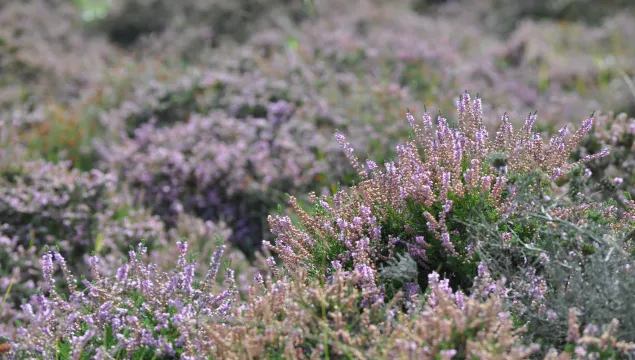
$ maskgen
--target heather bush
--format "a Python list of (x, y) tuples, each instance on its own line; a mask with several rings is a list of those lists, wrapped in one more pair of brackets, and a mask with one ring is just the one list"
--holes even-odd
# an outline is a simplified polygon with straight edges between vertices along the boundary
[(476, 270), (478, 239), (470, 237), (463, 224), (473, 214), (478, 214), (486, 225), (522, 214), (514, 196), (519, 192), (509, 181), (538, 171), (557, 179), (583, 162), (604, 156), (606, 152), (588, 156), (573, 164), (567, 164), (568, 155), (592, 126), (593, 118), (587, 119), (569, 141), (565, 141), (566, 126), (544, 146), (541, 137), (531, 132), (536, 115), (529, 115), (522, 129), (515, 134), (506, 115), (502, 117), (503, 123), (494, 141), (490, 141), (483, 125), (481, 99), (472, 101), (466, 92), (457, 103), (458, 127), (453, 130), (441, 116), (434, 132), (431, 116), (423, 115), (423, 127), (408, 113), (408, 119), (414, 131), (415, 139), (397, 148), (398, 156), (395, 162), (386, 163), (384, 172), (371, 160), (361, 165), (342, 134), (337, 134), (338, 141), (362, 180), (359, 185), (349, 190), (341, 190), (332, 197), (313, 197), (313, 214), (307, 214), (292, 197), (290, 201), (300, 221), (295, 225), (288, 216), (279, 215), (268, 218), (276, 240), (275, 244), (264, 243), (277, 253), (290, 268), (307, 267), (312, 274), (325, 274), (332, 261), (339, 261), (344, 267), (366, 267), (374, 273), (397, 253), (406, 252), (417, 261), (420, 287), (425, 288), (427, 274), (434, 270), (444, 273), (454, 288), (468, 289)]
[(85, 174), (69, 170), (67, 164), (55, 165), (41, 161), (14, 163), (2, 169), (0, 181), (0, 234), (3, 240), (0, 250), (2, 286), (0, 290), (4, 293), (11, 286), (8, 300), (11, 304), (34, 292), (37, 279), (37, 258), (45, 245), (56, 246), (74, 262), (81, 259), (83, 254), (92, 250), (94, 234), (97, 224), (96, 214), (104, 205), (104, 195), (113, 185), (114, 178), (97, 171)]
[[(53, 162), (70, 161), (73, 167), (85, 171), (98, 167), (99, 151), (109, 144), (115, 144), (123, 131), (132, 132), (135, 127), (148, 120), (143, 114), (153, 110), (160, 114), (160, 100), (168, 91), (177, 92), (176, 86), (171, 90), (165, 89), (174, 82), (192, 83), (187, 74), (178, 73), (183, 68), (150, 61), (139, 63), (130, 58), (123, 57), (117, 60), (117, 65), (109, 68), (105, 78), (84, 90), (79, 98), (69, 104), (55, 103), (20, 107), (10, 115), (13, 119), (14, 132), (18, 134), (18, 143), (26, 146), (30, 154)], [(192, 109), (175, 106), (178, 112), (166, 113), (162, 119), (168, 118), (172, 121), (183, 120)], [(157, 79), (163, 79), (167, 84), (160, 83)], [(130, 118), (129, 124), (122, 120)], [(142, 106), (135, 105), (135, 101), (139, 102)], [(147, 88), (140, 85), (148, 84)]]
[[(149, 258), (162, 270), (169, 270), (178, 259), (178, 252), (174, 251), (172, 244), (186, 240), (188, 244), (188, 250), (192, 257), (203, 259), (208, 259), (212, 257), (220, 242), (227, 245), (233, 231), (223, 222), (214, 223), (210, 221), (205, 221), (195, 216), (183, 213), (178, 218), (176, 226), (167, 231), (167, 246), (156, 247), (149, 254)], [(254, 259), (250, 259), (236, 247), (224, 245), (224, 255), (228, 267), (231, 263), (231, 268), (234, 272), (237, 282), (237, 290), (242, 299), (246, 299), (249, 293), (249, 288), (256, 273), (268, 269), (264, 256), (268, 253), (257, 252)], [(203, 276), (209, 271), (208, 264), (201, 263), (196, 267), (195, 276)]]
[(6, 237), (18, 236), (23, 244), (34, 242), (41, 244), (59, 245), (66, 255), (69, 250), (76, 254), (85, 252), (87, 246), (91, 245), (89, 240), (97, 222), (95, 214), (105, 209), (107, 192), (111, 190), (116, 180), (113, 176), (96, 170), (81, 174), (75, 170), (70, 170), (67, 163), (53, 164), (42, 161), (21, 162), (3, 170), (0, 191), (0, 212)]
[[(208, 316), (222, 322), (232, 318), (236, 293), (232, 270), (227, 270), (225, 290), (214, 293), (222, 249), (218, 248), (208, 273), (203, 280), (195, 283), (193, 278), (195, 265), (187, 259), (187, 242), (177, 242), (180, 254), (175, 270), (168, 272), (160, 271), (155, 264), (144, 264), (147, 249), (141, 246), (129, 252), (128, 262), (118, 268), (115, 278), (102, 277), (95, 267), (100, 257), (93, 257), (91, 276), (94, 282), (83, 281), (86, 292), (79, 289), (62, 256), (56, 252), (45, 254), (42, 259), (43, 276), (46, 283), (45, 294), (38, 295), (29, 303), (23, 306), (23, 317), (17, 321), (23, 325), (17, 330), (21, 340), (16, 350), (19, 356), (47, 358), (58, 354), (64, 357), (85, 358), (108, 358), (108, 356), (142, 358), (154, 355), (167, 356), (179, 355), (183, 358), (194, 358), (201, 346), (201, 319)], [(56, 288), (54, 274), (58, 265), (69, 286), (62, 290)], [(63, 296), (61, 291), (66, 292), (68, 296)]]

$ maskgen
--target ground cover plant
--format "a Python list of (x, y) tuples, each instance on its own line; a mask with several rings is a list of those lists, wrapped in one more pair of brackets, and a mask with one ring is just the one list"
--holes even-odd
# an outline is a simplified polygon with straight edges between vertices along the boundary
[[(575, 202), (546, 186), (588, 162), (608, 156), (607, 150), (568, 164), (569, 154), (593, 126), (591, 117), (565, 142), (566, 126), (546, 144), (532, 130), (536, 115), (530, 114), (521, 130), (514, 132), (506, 115), (495, 139), (490, 141), (484, 128), (481, 100), (464, 93), (457, 102), (458, 125), (452, 129), (441, 116), (434, 131), (431, 117), (425, 113), (421, 125), (408, 113), (414, 139), (399, 147), (397, 160), (386, 164), (383, 171), (370, 159), (363, 168), (342, 134), (335, 135), (362, 182), (328, 197), (311, 195), (316, 210), (309, 216), (292, 197), (290, 203), (298, 214), (299, 224), (284, 215), (269, 218), (276, 243), (264, 243), (281, 258), (282, 268), (277, 266), (273, 257), (267, 258), (268, 272), (256, 272), (244, 300), (240, 298), (231, 264), (226, 264), (224, 288), (213, 291), (225, 246), (218, 242), (205, 275), (197, 272), (186, 241), (177, 241), (178, 257), (172, 270), (163, 271), (146, 257), (148, 250), (142, 243), (129, 251), (127, 260), (109, 277), (98, 271), (99, 256), (90, 257), (91, 275), (79, 283), (57, 249), (41, 255), (43, 290), (21, 306), (24, 314), (13, 320), (22, 339), (10, 348), (14, 356), (51, 356), (55, 354), (77, 358), (176, 356), (183, 358), (348, 356), (354, 358), (398, 356), (507, 356), (521, 359), (541, 352), (546, 357), (591, 354), (626, 356), (635, 350), (635, 345), (613, 338), (618, 333), (619, 313), (608, 311), (611, 323), (602, 336), (595, 338), (600, 328), (592, 321), (583, 322), (587, 329), (580, 338), (578, 316), (596, 320), (599, 314), (589, 304), (561, 297), (557, 258), (565, 248), (569, 258), (580, 256), (586, 265), (578, 273), (598, 272), (596, 254), (607, 251), (625, 255), (614, 260), (624, 273), (630, 270), (628, 234), (635, 221), (635, 202), (626, 200), (624, 211), (593, 200)], [(541, 254), (524, 255), (543, 265), (524, 269), (506, 257), (507, 263), (493, 256), (484, 257), (493, 246), (517, 252), (528, 246)], [(551, 339), (536, 337), (545, 321), (556, 324), (563, 321), (544, 299), (561, 298), (559, 306), (568, 306), (566, 325), (558, 336), (551, 327)], [(532, 214), (538, 211), (532, 199), (539, 195), (560, 204), (543, 212), (550, 221), (544, 225), (532, 223)], [(496, 237), (471, 238), (470, 212), (462, 207), (478, 208), (479, 226), (488, 228)], [(553, 244), (560, 222), (571, 224), (578, 242)], [(506, 266), (512, 281), (508, 284), (502, 272), (489, 272)], [(566, 288), (588, 284), (570, 277)], [(61, 269), (61, 288), (55, 282), (55, 267)], [(531, 310), (545, 317), (526, 319)], [(536, 186), (527, 185), (526, 179), (537, 180)], [(535, 329), (527, 337), (521, 334), (526, 329)], [(604, 242), (594, 239), (602, 231)], [(483, 320), (484, 313), (492, 314), (490, 320)], [(318, 334), (307, 333), (307, 329), (318, 329)], [(439, 331), (420, 333), (433, 327)], [(527, 286), (532, 287), (527, 303)]]
[(631, 4), (614, 1), (597, 12), (584, 1), (502, 3), (497, 1), (297, 1), (33, 0), (0, 4), (0, 348), (0, 359), (635, 359), (633, 264), (635, 253), (635, 145), (634, 24)]

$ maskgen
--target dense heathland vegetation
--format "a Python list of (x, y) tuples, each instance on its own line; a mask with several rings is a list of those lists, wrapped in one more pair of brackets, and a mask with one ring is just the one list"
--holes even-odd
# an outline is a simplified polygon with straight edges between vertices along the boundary
[(635, 9), (629, 1), (611, 0), (598, 9), (586, 0), (555, 1), (295, 0), (25, 0), (0, 3), (0, 359), (600, 359), (635, 358)]

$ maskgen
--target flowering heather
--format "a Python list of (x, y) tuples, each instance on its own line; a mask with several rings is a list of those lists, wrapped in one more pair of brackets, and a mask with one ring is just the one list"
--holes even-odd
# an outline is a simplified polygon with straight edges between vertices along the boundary
[[(2, 262), (0, 293), (6, 292), (12, 279), (14, 284), (6, 302), (18, 304), (24, 297), (36, 292), (38, 284), (37, 273), (39, 266), (37, 259), (47, 247), (55, 248), (69, 260), (69, 267), (76, 272), (86, 270), (86, 261), (90, 253), (102, 254), (105, 258), (101, 265), (107, 268), (118, 262), (120, 256), (131, 245), (143, 240), (152, 248), (168, 244), (163, 223), (143, 209), (134, 207), (130, 200), (120, 194), (113, 193), (117, 179), (113, 175), (95, 170), (85, 173), (70, 168), (68, 163), (53, 164), (41, 161), (22, 161), (4, 169), (0, 174), (0, 236), (2, 240), (0, 247), (0, 258)], [(9, 311), (10, 305), (4, 309)]]
[(274, 190), (305, 183), (314, 175), (309, 165), (311, 159), (296, 146), (299, 141), (289, 142), (298, 135), (283, 125), (279, 131), (274, 124), (264, 119), (254, 119), (248, 123), (242, 120), (229, 118), (224, 112), (214, 112), (206, 116), (193, 114), (189, 121), (169, 128), (158, 129), (149, 124), (137, 129), (135, 138), (114, 151), (115, 164), (120, 163), (124, 176), (143, 200), (170, 225), (174, 225), (180, 213), (192, 213), (206, 220), (225, 220), (233, 231), (232, 238), (247, 250), (261, 240), (263, 231), (260, 214), (267, 212), (270, 205), (263, 197), (271, 186)]
[[(508, 280), (506, 300), (516, 320), (527, 327), (526, 341), (540, 341), (544, 346), (543, 353), (551, 346), (559, 348), (567, 336), (567, 311), (573, 307), (581, 308), (580, 319), (582, 324), (605, 324), (615, 318), (621, 322), (620, 330), (617, 334), (620, 340), (632, 341), (633, 318), (623, 309), (629, 306), (632, 295), (628, 271), (632, 262), (630, 255), (634, 247), (628, 237), (635, 224), (635, 203), (630, 204), (631, 212), (625, 216), (620, 214), (617, 207), (608, 203), (603, 204), (587, 198), (570, 199), (566, 192), (559, 194), (553, 191), (547, 200), (538, 193), (528, 199), (522, 200), (525, 210), (518, 216), (492, 224), (484, 221), (484, 216), (476, 216), (467, 226), (467, 231), (480, 240), (479, 254), (494, 275)], [(609, 308), (604, 305), (608, 303), (614, 304)]]
[[(631, 74), (635, 66), (631, 43), (632, 36), (635, 32), (633, 24), (633, 14), (623, 13), (606, 19), (599, 26), (588, 26), (580, 23), (564, 24), (549, 23), (544, 21), (523, 21), (503, 48), (500, 60), (508, 65), (505, 76), (534, 85), (543, 92), (548, 91), (554, 94), (556, 102), (579, 103), (579, 108), (624, 111), (629, 111), (633, 108), (634, 100), (626, 78)], [(586, 97), (587, 104), (582, 103)]]
[[(233, 317), (236, 292), (232, 270), (227, 270), (224, 289), (217, 290), (216, 279), (220, 256), (212, 257), (211, 271), (200, 281), (195, 281), (194, 272), (196, 265), (187, 259), (187, 242), (177, 242), (179, 257), (174, 269), (168, 273), (158, 270), (156, 264), (145, 264), (147, 249), (141, 246), (129, 252), (128, 261), (119, 267), (114, 278), (103, 277), (96, 268), (99, 257), (91, 258), (92, 267), (91, 272), (92, 282), (85, 280), (81, 283), (86, 290), (79, 290), (76, 280), (67, 268), (63, 257), (57, 252), (46, 253), (42, 258), (42, 272), (46, 285), (43, 294), (34, 296), (29, 303), (23, 305), (22, 326), (16, 331), (21, 341), (15, 346), (18, 356), (49, 358), (60, 351), (73, 358), (99, 358), (143, 356), (143, 352), (194, 359), (208, 345), (209, 339), (202, 331), (202, 320), (209, 317), (209, 322), (225, 322)], [(57, 288), (54, 274), (59, 266), (68, 286), (63, 289)]]
[[(509, 39), (502, 40), (489, 33), (478, 16), (482, 5), (487, 13), (492, 13), (487, 1), (457, 3), (452, 1), (435, 13), (416, 14), (404, 9), (409, 3), (405, 1), (392, 1), (385, 4), (356, 3), (354, 11), (345, 7), (313, 21), (301, 24), (301, 33), (291, 32), (299, 41), (299, 46), (303, 53), (322, 55), (330, 66), (340, 69), (353, 69), (361, 76), (380, 73), (406, 87), (412, 98), (433, 98), (444, 113), (451, 109), (455, 88), (488, 88), (488, 100), (485, 112), (501, 113), (507, 110), (510, 118), (520, 120), (529, 112), (540, 108), (543, 128), (552, 124), (560, 125), (578, 120), (580, 111), (630, 109), (633, 100), (620, 69), (631, 75), (633, 70), (631, 41), (634, 30), (632, 17), (625, 13), (607, 19), (601, 26), (593, 27), (579, 24), (539, 23), (514, 20), (514, 24), (522, 24)], [(490, 129), (497, 121), (484, 124)], [(458, 20), (463, 26), (456, 26)]]
[[(195, 216), (183, 213), (179, 217), (175, 226), (167, 231), (168, 246), (155, 247), (155, 249), (149, 252), (149, 258), (161, 269), (169, 270), (177, 260), (179, 255), (170, 244), (187, 239), (189, 251), (201, 259), (209, 259), (220, 254), (218, 251), (219, 241), (225, 244), (231, 237), (232, 230), (223, 222), (215, 223), (203, 220)], [(231, 263), (231, 267), (235, 273), (239, 295), (245, 299), (249, 292), (249, 286), (253, 283), (249, 279), (253, 279), (257, 272), (268, 268), (263, 258), (267, 254), (256, 253), (255, 260), (249, 260), (244, 253), (234, 246), (224, 246), (224, 258)], [(207, 264), (202, 263), (197, 266), (195, 276), (204, 276), (209, 270)]]
[(591, 127), (594, 119), (588, 118), (567, 142), (566, 126), (546, 144), (532, 129), (537, 116), (529, 115), (520, 131), (514, 132), (508, 118), (503, 116), (503, 122), (494, 140), (489, 138), (483, 124), (481, 98), (472, 100), (466, 92), (457, 102), (458, 126), (452, 129), (445, 118), (439, 117), (435, 131), (431, 116), (425, 114), (420, 125), (411, 114), (407, 116), (414, 131), (415, 139), (397, 147), (398, 156), (396, 161), (384, 164), (384, 171), (369, 159), (365, 165), (360, 164), (343, 135), (337, 133), (337, 138), (362, 181), (350, 190), (341, 190), (330, 198), (313, 196), (313, 215), (304, 212), (292, 196), (290, 203), (299, 218), (299, 225), (294, 225), (288, 216), (269, 216), (269, 222), (276, 239), (274, 243), (264, 242), (292, 269), (308, 267), (312, 274), (324, 274), (332, 261), (338, 261), (347, 268), (367, 267), (374, 280), (378, 266), (404, 250), (417, 261), (420, 285), (425, 288), (425, 274), (436, 269), (446, 273), (454, 287), (469, 288), (471, 275), (475, 273), (478, 240), (469, 236), (463, 223), (472, 213), (482, 214), (488, 224), (513, 217), (519, 207), (515, 199), (517, 190), (510, 182), (539, 171), (555, 180), (582, 163), (607, 155), (605, 151), (595, 155), (590, 155), (573, 164), (567, 164), (568, 156)]
[[(494, 282), (485, 268), (479, 266), (479, 277), (471, 296), (452, 290), (447, 279), (442, 279), (435, 271), (429, 274), (429, 291), (422, 295), (415, 284), (406, 294), (400, 294), (389, 303), (377, 302), (360, 312), (358, 303), (368, 295), (356, 286), (366, 282), (367, 274), (360, 268), (347, 272), (336, 264), (332, 276), (325, 282), (308, 282), (303, 272), (295, 272), (292, 281), (273, 266), (265, 279), (258, 273), (249, 289), (249, 299), (245, 302), (238, 300), (232, 270), (227, 268), (222, 286), (216, 279), (224, 247), (218, 247), (210, 260), (210, 271), (200, 278), (194, 276), (197, 264), (189, 260), (187, 242), (177, 242), (178, 259), (174, 268), (166, 272), (157, 269), (157, 264), (147, 262), (147, 249), (141, 246), (130, 250), (128, 260), (119, 267), (114, 277), (103, 277), (94, 266), (91, 271), (92, 281), (82, 280), (83, 291), (69, 270), (63, 257), (57, 252), (46, 253), (42, 258), (43, 293), (32, 297), (31, 301), (23, 306), (19, 321), (22, 326), (9, 336), (9, 358), (48, 358), (54, 356), (79, 359), (144, 358), (150, 355), (188, 359), (229, 358), (267, 359), (272, 358), (302, 359), (344, 356), (359, 359), (418, 358), (427, 359), (461, 357), (527, 359), (541, 347), (535, 344), (523, 345), (522, 329), (516, 330), (511, 315), (504, 307), (504, 282)], [(616, 341), (613, 336), (618, 322), (614, 321), (601, 337), (597, 337), (599, 328), (587, 327), (582, 335), (572, 309), (567, 342), (575, 345), (575, 353), (626, 354), (633, 351), (635, 345)], [(549, 351), (549, 358), (567, 359), (568, 354)], [(68, 285), (63, 288), (57, 285), (57, 268)], [(398, 303), (407, 304), (407, 314), (399, 308)], [(93, 267), (100, 257), (92, 257)]]

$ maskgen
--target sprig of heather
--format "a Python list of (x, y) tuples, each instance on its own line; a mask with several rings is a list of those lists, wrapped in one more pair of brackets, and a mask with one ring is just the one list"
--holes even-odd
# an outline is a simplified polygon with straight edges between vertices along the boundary
[[(521, 130), (515, 133), (507, 117), (503, 115), (501, 127), (494, 140), (490, 140), (484, 125), (481, 99), (477, 96), (473, 101), (467, 92), (461, 95), (457, 103), (458, 128), (451, 128), (445, 118), (438, 116), (436, 128), (431, 117), (426, 112), (420, 125), (409, 112), (407, 118), (415, 132), (415, 139), (397, 147), (397, 160), (385, 163), (383, 169), (374, 167), (358, 186), (338, 192), (331, 197), (313, 197), (313, 215), (302, 210), (293, 196), (289, 201), (300, 221), (294, 225), (288, 216), (269, 216), (269, 222), (276, 239), (274, 243), (265, 242), (266, 246), (278, 253), (286, 265), (292, 269), (307, 267), (315, 274), (324, 273), (332, 260), (340, 261), (345, 268), (367, 267), (376, 271), (378, 265), (387, 261), (404, 247), (425, 272), (440, 268), (444, 271), (455, 272), (459, 279), (453, 279), (454, 285), (469, 286), (468, 274), (475, 271), (477, 239), (472, 239), (460, 223), (473, 212), (484, 212), (491, 222), (508, 218), (520, 210), (514, 196), (518, 190), (510, 184), (509, 178), (539, 172), (555, 178), (580, 164), (607, 155), (605, 151), (599, 154), (587, 156), (572, 164), (567, 163), (568, 155), (592, 125), (593, 118), (586, 119), (569, 141), (565, 140), (567, 133), (566, 127), (550, 140), (549, 144), (544, 144), (541, 137), (532, 131), (537, 116), (531, 113)], [(359, 170), (359, 164), (352, 149), (339, 132), (337, 138), (354, 167)], [(492, 156), (502, 158), (504, 167), (491, 163)]]

